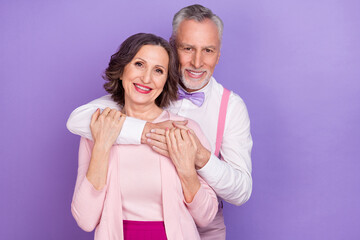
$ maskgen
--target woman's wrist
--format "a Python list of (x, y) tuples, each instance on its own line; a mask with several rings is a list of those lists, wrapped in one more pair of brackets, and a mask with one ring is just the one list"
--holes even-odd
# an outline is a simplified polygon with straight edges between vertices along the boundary
[(103, 188), (106, 184), (107, 175), (108, 167), (108, 161), (110, 153), (110, 148), (104, 147), (104, 145), (102, 144), (94, 144), (92, 151), (90, 162), (86, 176), (89, 181), (94, 187), (95, 189), (99, 190)]
[(185, 173), (178, 173), (182, 186), (183, 190), (184, 198), (187, 203), (193, 202), (192, 201), (200, 187), (200, 185), (201, 185), (199, 180), (195, 168), (192, 172), (192, 170)]
[(95, 141), (94, 144), (92, 154), (101, 155), (108, 155), (110, 153), (111, 147), (112, 146), (107, 146), (107, 144), (100, 142)]

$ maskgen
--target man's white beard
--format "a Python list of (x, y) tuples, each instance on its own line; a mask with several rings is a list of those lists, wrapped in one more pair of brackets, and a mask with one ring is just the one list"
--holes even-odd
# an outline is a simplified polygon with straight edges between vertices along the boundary
[(181, 80), (186, 89), (194, 90), (198, 90), (204, 87), (209, 81), (211, 76), (206, 76), (206, 77), (199, 86), (199, 84), (196, 83), (198, 82), (192, 81), (190, 82), (186, 81), (186, 80), (183, 74), (182, 73)]

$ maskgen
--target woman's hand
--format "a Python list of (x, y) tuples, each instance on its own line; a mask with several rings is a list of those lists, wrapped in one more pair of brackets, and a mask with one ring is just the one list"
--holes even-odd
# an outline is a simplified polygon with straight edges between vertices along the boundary
[(119, 134), (123, 124), (125, 120), (125, 116), (115, 109), (106, 108), (101, 114), (99, 108), (92, 116), (90, 126), (94, 142), (94, 146), (92, 150), (90, 162), (86, 176), (89, 181), (94, 187), (95, 189), (100, 190), (106, 185), (110, 150), (117, 137)]
[[(197, 170), (205, 166), (209, 160), (211, 156), (211, 152), (206, 148), (202, 144), (192, 129), (191, 129), (186, 126), (187, 122), (182, 121), (182, 122), (176, 121), (170, 121), (172, 125), (169, 129), (173, 127), (190, 131), (193, 140), (195, 141), (197, 150), (195, 160), (195, 166)], [(165, 129), (157, 128), (152, 128), (149, 133), (146, 133), (147, 140), (142, 140), (142, 143), (146, 143), (156, 152), (160, 154), (170, 158), (168, 147), (166, 140), (165, 133)]]
[(115, 109), (106, 108), (101, 114), (98, 108), (92, 116), (90, 126), (91, 131), (94, 142), (94, 144), (98, 146), (102, 146), (106, 150), (110, 150), (111, 146), (113, 145), (117, 138), (120, 133), (122, 126), (125, 120), (125, 115), (119, 111)]
[(151, 147), (158, 153), (164, 156), (169, 157), (169, 155), (165, 137), (165, 132), (166, 128), (170, 129), (179, 126), (185, 126), (188, 122), (188, 120), (180, 121), (176, 121), (168, 120), (163, 122), (153, 123), (147, 122), (144, 127), (144, 128), (141, 139), (141, 143), (147, 144)]
[(166, 129), (165, 134), (169, 155), (177, 171), (182, 185), (184, 197), (186, 202), (192, 202), (193, 199), (200, 187), (200, 181), (199, 181), (195, 167), (195, 161), (197, 150), (197, 145), (192, 132), (188, 129), (172, 128), (174, 129)]
[(195, 170), (195, 159), (197, 151), (197, 146), (195, 141), (189, 129), (172, 128), (165, 131), (165, 135), (169, 156), (174, 164), (179, 173), (184, 173), (184, 174), (190, 170)]

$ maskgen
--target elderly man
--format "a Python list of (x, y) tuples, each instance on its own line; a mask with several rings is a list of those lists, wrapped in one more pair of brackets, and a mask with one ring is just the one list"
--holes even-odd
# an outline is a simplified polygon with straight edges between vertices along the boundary
[[(182, 76), (179, 93), (179, 100), (172, 104), (169, 110), (174, 113), (197, 121), (211, 144), (212, 152), (207, 151), (198, 141), (198, 149), (195, 166), (197, 172), (215, 191), (219, 198), (236, 205), (241, 205), (249, 199), (252, 189), (251, 164), (251, 156), (252, 140), (250, 132), (250, 122), (245, 104), (238, 95), (223, 88), (212, 76), (220, 57), (220, 51), (223, 28), (223, 21), (209, 9), (199, 5), (191, 5), (180, 10), (174, 17), (172, 25), (173, 31), (170, 41), (178, 53)], [(166, 144), (164, 136), (165, 128), (174, 125), (181, 128), (183, 123), (164, 122), (155, 124), (132, 118), (127, 117), (117, 141), (118, 144), (133, 144), (148, 143), (156, 152), (168, 156)], [(91, 116), (97, 108), (103, 109), (107, 107), (120, 109), (109, 96), (104, 96), (74, 110), (68, 120), (67, 127), (71, 132), (91, 139), (89, 125)], [(222, 205), (220, 202), (218, 213), (214, 221), (206, 228), (198, 228), (202, 239), (225, 239), (225, 227), (222, 212)]]

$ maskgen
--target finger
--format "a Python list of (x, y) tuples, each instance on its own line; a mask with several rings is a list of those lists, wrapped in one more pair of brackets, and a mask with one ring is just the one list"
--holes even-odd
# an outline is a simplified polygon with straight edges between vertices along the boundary
[(180, 126), (184, 126), (188, 124), (188, 120), (183, 120), (185, 121), (173, 121), (172, 123), (176, 128), (176, 125)]
[(121, 127), (126, 119), (126, 115), (125, 114), (121, 114), (120, 112), (120, 116), (119, 123)]
[(107, 116), (107, 117), (114, 118), (117, 111), (116, 109), (111, 109)]
[(186, 142), (190, 142), (191, 141), (189, 135), (188, 131), (184, 129), (180, 129), (181, 136), (184, 141)]
[(149, 140), (153, 140), (158, 141), (164, 143), (166, 143), (165, 137), (164, 135), (160, 135), (155, 133), (148, 133), (145, 135)]
[(172, 143), (172, 149), (174, 153), (174, 154), (178, 154), (179, 152), (180, 149), (181, 151), (181, 146), (179, 146), (180, 142), (182, 142), (181, 135), (179, 140), (179, 134), (176, 128), (170, 130), (170, 139)]
[(166, 150), (168, 149), (166, 142), (166, 139), (165, 142), (160, 142), (155, 140), (149, 139), (147, 139), (146, 143), (152, 147), (153, 146), (155, 146), (161, 149)]
[(187, 129), (188, 135), (191, 141), (194, 146), (197, 146), (197, 139), (198, 139), (194, 132), (192, 130), (188, 130)]
[(95, 123), (98, 118), (100, 114), (100, 109), (98, 108), (93, 114), (91, 118), (91, 125)]
[(186, 126), (182, 125), (177, 125), (175, 124), (174, 126), (179, 129), (183, 129), (186, 130), (191, 129)]
[(166, 157), (170, 157), (169, 152), (167, 150), (161, 149), (155, 146), (153, 146), (152, 149), (156, 152)]
[(111, 109), (108, 107), (106, 108), (102, 111), (101, 116), (106, 117), (110, 111)]
[(177, 141), (177, 143), (179, 143), (183, 141), (183, 139), (181, 135), (181, 130), (179, 129), (175, 129), (174, 132), (175, 137)]
[(116, 120), (120, 120), (121, 114), (121, 112), (120, 111), (116, 111), (115, 115), (114, 116), (115, 121)]
[(170, 132), (168, 128), (167, 127), (165, 134), (166, 143), (168, 148), (168, 150), (171, 156), (172, 150), (172, 145), (170, 137)]
[(170, 129), (169, 132), (169, 136), (171, 144), (171, 148), (174, 152), (175, 153), (179, 152), (178, 151), (177, 142), (175, 135), (175, 130), (177, 129)]
[(165, 129), (151, 129), (150, 132), (155, 134), (164, 135), (165, 137)]

